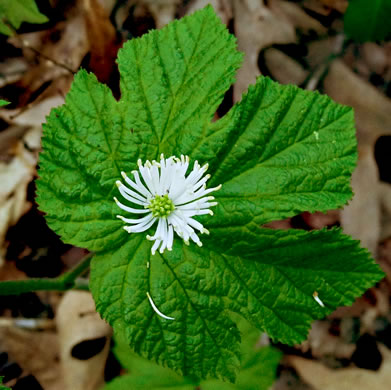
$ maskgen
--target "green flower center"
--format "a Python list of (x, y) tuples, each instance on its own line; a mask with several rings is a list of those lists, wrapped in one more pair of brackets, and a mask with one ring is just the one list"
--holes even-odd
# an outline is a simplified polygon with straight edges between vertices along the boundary
[(164, 196), (157, 195), (152, 199), (147, 207), (151, 210), (153, 216), (157, 218), (166, 217), (167, 217), (174, 211), (175, 207), (172, 201), (168, 196), (166, 193)]

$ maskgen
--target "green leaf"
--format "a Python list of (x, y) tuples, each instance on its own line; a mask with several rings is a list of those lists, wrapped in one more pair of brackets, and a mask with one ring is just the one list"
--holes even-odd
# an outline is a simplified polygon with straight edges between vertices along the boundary
[[(233, 239), (228, 230), (225, 236), (221, 235), (220, 248), (206, 241), (203, 248), (178, 244), (172, 252), (151, 256), (147, 241), (140, 236), (129, 241), (115, 252), (95, 256), (92, 261), (91, 280), (90, 286), (99, 312), (113, 325), (115, 332), (123, 333), (137, 353), (154, 360), (183, 374), (204, 378), (213, 373), (222, 378), (232, 379), (239, 361), (237, 329), (230, 319), (228, 311), (235, 312), (249, 321), (259, 329), (264, 330), (275, 340), (290, 344), (297, 343), (305, 339), (311, 322), (330, 313), (338, 306), (350, 304), (383, 275), (371, 260), (367, 251), (359, 247), (358, 243), (337, 230), (308, 232), (292, 230), (286, 231), (254, 228)], [(174, 317), (174, 321), (163, 319), (156, 315), (148, 301), (146, 292), (150, 293), (159, 309), (166, 315)], [(326, 307), (321, 307), (312, 297), (316, 291)]]
[(144, 155), (156, 157), (163, 153), (171, 155), (189, 154), (191, 145), (198, 140), (211, 120), (226, 91), (234, 81), (234, 77), (242, 59), (242, 54), (236, 50), (236, 40), (216, 16), (211, 6), (171, 23), (160, 31), (154, 30), (140, 38), (128, 41), (118, 55), (118, 61), (121, 79), (122, 102), (126, 102), (126, 124), (141, 138), (140, 142), (145, 143)]
[(10, 103), (4, 100), (0, 99), (0, 107), (4, 106), (9, 104)]
[(197, 389), (206, 390), (212, 390), (216, 389), (227, 390), (233, 389), (244, 390), (250, 389), (255, 390), (265, 390), (269, 389), (275, 379), (277, 366), (281, 357), (281, 352), (272, 347), (268, 347), (256, 348), (255, 345), (260, 336), (260, 332), (243, 321), (240, 321), (240, 329), (243, 336), (243, 341), (241, 351), (243, 363), (235, 385), (216, 380), (200, 381), (196, 378), (184, 377), (178, 375), (170, 369), (163, 368), (142, 358), (136, 356), (129, 348), (125, 340), (121, 340), (117, 335), (115, 339), (114, 353), (124, 368), (128, 370), (130, 374), (115, 378), (114, 380), (105, 386), (103, 390), (120, 389), (133, 390), (149, 388), (154, 389), (172, 389), (193, 390)]
[[(242, 57), (235, 49), (235, 41), (215, 15), (210, 6), (191, 17), (185, 17), (179, 22), (174, 22), (161, 31), (153, 31), (139, 39), (130, 40), (121, 51), (118, 58), (121, 74), (122, 99), (117, 103), (108, 88), (98, 83), (95, 77), (82, 71), (77, 74), (64, 106), (52, 111), (44, 127), (43, 150), (40, 160), (40, 178), (38, 185), (38, 202), (46, 213), (49, 226), (60, 235), (64, 241), (96, 251), (107, 250), (120, 245), (130, 237), (122, 230), (123, 223), (115, 218), (118, 208), (113, 201), (113, 196), (117, 194), (116, 179), (120, 178), (121, 169), (128, 172), (136, 168), (137, 158), (154, 158), (162, 152), (170, 154), (169, 148), (173, 140), (166, 140), (167, 146), (160, 145), (158, 141), (165, 130), (166, 136), (177, 134), (180, 127), (199, 132), (203, 122), (208, 123), (227, 89), (233, 81), (234, 73)], [(157, 135), (155, 127), (160, 129)]]
[[(304, 232), (260, 229), (260, 224), (306, 211), (324, 211), (342, 206), (351, 197), (350, 178), (357, 156), (352, 110), (331, 101), (328, 97), (289, 86), (281, 86), (262, 76), (237, 105), (221, 120), (212, 123), (213, 114), (233, 80), (241, 58), (235, 47), (235, 40), (216, 17), (210, 6), (164, 28), (128, 42), (120, 52), (118, 60), (121, 76), (121, 99), (116, 102), (110, 90), (85, 71), (78, 72), (64, 105), (52, 111), (45, 126), (37, 187), (38, 202), (50, 226), (66, 242), (98, 252), (92, 261), (90, 285), (98, 311), (131, 346), (139, 354), (186, 375), (202, 378), (213, 377), (234, 381), (240, 364), (240, 334), (231, 313), (237, 313), (259, 329), (267, 331), (273, 339), (288, 343), (300, 342), (305, 338), (311, 321), (327, 314), (340, 305), (349, 304), (383, 275), (360, 245), (338, 231)], [(200, 218), (211, 231), (210, 237), (203, 238), (203, 247), (185, 246), (180, 238), (175, 238), (173, 251), (151, 256), (151, 243), (145, 233), (128, 235), (116, 215), (120, 211), (112, 199), (118, 192), (115, 183), (121, 176), (120, 171), (130, 172), (137, 167), (137, 159), (156, 159), (162, 152), (167, 156), (184, 154), (210, 165), (211, 183), (224, 185), (216, 194), (218, 204), (215, 217)], [(164, 319), (155, 313), (147, 297), (148, 292), (161, 312), (176, 320)], [(323, 309), (312, 297), (316, 292), (327, 307)]]
[(51, 111), (44, 128), (44, 134), (42, 142), (44, 151), (40, 156), (40, 179), (37, 183), (38, 187), (38, 202), (47, 214), (46, 218), (50, 227), (60, 235), (64, 241), (96, 251), (105, 250), (121, 245), (127, 237), (122, 230), (122, 223), (114, 217), (118, 212), (118, 208), (113, 201), (113, 197), (116, 193), (115, 178), (119, 178), (121, 169), (120, 161), (131, 163), (139, 158), (139, 151), (129, 130), (124, 127), (122, 111), (107, 87), (98, 83), (95, 76), (81, 70), (76, 76), (71, 89), (66, 98), (66, 104)]
[(353, 112), (351, 108), (334, 103), (329, 97), (312, 92), (304, 91), (294, 86), (282, 86), (267, 78), (261, 77), (229, 114), (221, 120), (212, 124), (198, 147), (192, 146), (193, 150), (192, 154), (200, 160), (209, 162), (212, 176), (210, 185), (223, 184), (223, 188), (217, 193), (219, 203), (215, 217), (208, 222), (218, 241), (220, 232), (229, 226), (233, 232), (252, 225), (258, 225), (296, 215), (304, 211), (324, 211), (337, 208), (345, 204), (351, 198), (350, 177), (356, 163), (357, 156)]
[(33, 23), (38, 24), (47, 22), (48, 18), (44, 15), (40, 13), (38, 9), (34, 0), (0, 0), (0, 33), (7, 35), (12, 35), (12, 30), (6, 24), (10, 24), (13, 28), (18, 29), (23, 22)]
[[(194, 284), (206, 272), (212, 272), (208, 259), (195, 252), (197, 263), (182, 260), (181, 242), (168, 256), (151, 256), (150, 245), (144, 237), (139, 235), (108, 254), (97, 254), (92, 261), (90, 288), (93, 294), (98, 312), (113, 326), (115, 332), (123, 333), (136, 352), (147, 358), (152, 359), (177, 371), (184, 375), (192, 375), (203, 378), (212, 374), (221, 378), (228, 378), (233, 381), (239, 365), (239, 346), (240, 336), (235, 323), (225, 314), (222, 300), (218, 295), (209, 297), (203, 294)], [(164, 314), (171, 313), (175, 321), (165, 320), (155, 314), (147, 298), (147, 292), (151, 295), (157, 306)], [(188, 256), (194, 256), (194, 252), (190, 251)], [(195, 279), (192, 284), (187, 278)], [(150, 263), (149, 269), (146, 262)]]
[(391, 15), (391, 4), (390, 0), (374, 0), (370, 1), (364, 0), (351, 0), (350, 2), (344, 18), (344, 26), (346, 34), (348, 35), (358, 42), (373, 41), (381, 41), (387, 39), (391, 34), (391, 26), (389, 22)]
[[(340, 306), (349, 305), (367, 289), (384, 276), (377, 265), (373, 262), (367, 250), (360, 248), (359, 243), (344, 234), (338, 229), (307, 232), (296, 230), (274, 230), (255, 227), (233, 235), (228, 228), (220, 236), (220, 243), (213, 243), (213, 250), (224, 252), (222, 256), (224, 274), (224, 282), (229, 284), (230, 288), (226, 290), (226, 305), (229, 310), (234, 311), (243, 316), (259, 329), (265, 330), (273, 340), (289, 344), (299, 343), (306, 338), (311, 322), (315, 319), (324, 317)], [(321, 307), (313, 298), (316, 291), (326, 307)]]

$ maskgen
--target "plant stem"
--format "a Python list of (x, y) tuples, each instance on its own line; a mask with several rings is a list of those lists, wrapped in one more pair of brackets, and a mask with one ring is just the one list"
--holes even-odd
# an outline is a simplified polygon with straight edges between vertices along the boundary
[(91, 253), (86, 256), (73, 268), (71, 270), (56, 278), (32, 278), (24, 280), (18, 280), (0, 281), (0, 295), (17, 295), (28, 292), (39, 291), (64, 291), (75, 288), (86, 290), (89, 288), (82, 279), (76, 279), (88, 269), (93, 253)]

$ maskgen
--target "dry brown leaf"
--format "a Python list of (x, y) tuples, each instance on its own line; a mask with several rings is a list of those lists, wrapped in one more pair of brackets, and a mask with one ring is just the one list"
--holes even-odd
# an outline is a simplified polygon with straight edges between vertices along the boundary
[(13, 83), (21, 79), (23, 75), (27, 70), (28, 66), (26, 59), (22, 57), (16, 58), (8, 58), (4, 60), (4, 61), (0, 63), (0, 88), (1, 88), (8, 84)]
[[(101, 319), (96, 311), (94, 302), (90, 293), (81, 291), (69, 291), (64, 296), (58, 308), (56, 319), (59, 337), (60, 355), (66, 390), (97, 390), (104, 382), (104, 369), (110, 345), (111, 328), (106, 322)], [(101, 339), (105, 337), (105, 343), (103, 349), (93, 356), (85, 360), (80, 360), (71, 355), (76, 353), (74, 348), (89, 340)]]
[(327, 30), (320, 22), (309, 15), (305, 12), (301, 6), (290, 1), (274, 0), (275, 2), (281, 9), (295, 27), (305, 33), (312, 31), (314, 31), (319, 34), (326, 34)]
[(391, 184), (383, 182), (379, 182), (378, 188), (379, 194), (382, 210), (382, 215), (381, 230), (380, 241), (384, 240), (391, 237)]
[(306, 212), (301, 214), (304, 221), (310, 228), (315, 229), (321, 229), (325, 227), (335, 225), (339, 220), (339, 210), (331, 210), (325, 213), (319, 212), (312, 213)]
[(361, 325), (360, 330), (361, 334), (374, 332), (376, 320), (380, 317), (386, 317), (390, 312), (390, 307), (389, 296), (390, 292), (388, 288), (385, 283), (381, 283), (379, 287), (371, 289), (370, 291), (373, 295), (372, 299), (375, 301), (375, 305), (371, 306), (368, 310), (365, 311), (361, 317)]
[(243, 65), (238, 71), (237, 76), (237, 80), (234, 86), (234, 100), (238, 101), (249, 85), (255, 83), (256, 78), (260, 73), (258, 66), (258, 55), (261, 50), (273, 44), (279, 43), (282, 44), (292, 43), (296, 41), (296, 36), (295, 29), (276, 1), (269, 1), (269, 6), (266, 6), (262, 0), (238, 0), (233, 2), (235, 31), (238, 41), (238, 49), (245, 54)]
[(303, 4), (305, 8), (306, 8), (319, 14), (325, 16), (329, 15), (332, 11), (334, 9), (342, 13), (346, 11), (348, 4), (348, 0), (304, 0)]
[(340, 60), (335, 60), (331, 65), (328, 73), (324, 81), (325, 92), (336, 101), (354, 108), (359, 140), (363, 143), (373, 144), (379, 136), (384, 135), (391, 134), (391, 100), (385, 96), (369, 83), (355, 74)]
[(336, 9), (338, 11), (344, 14), (348, 6), (348, 0), (320, 0), (321, 3), (330, 8)]
[(263, 227), (267, 228), (276, 229), (284, 229), (284, 230), (292, 228), (291, 221), (290, 219), (287, 219), (283, 220), (273, 221), (263, 225)]
[(147, 7), (153, 16), (156, 24), (156, 28), (159, 29), (163, 27), (174, 19), (178, 5), (181, 3), (181, 0), (142, 0), (140, 2), (147, 6)]
[(272, 48), (265, 50), (265, 61), (271, 75), (278, 81), (283, 84), (292, 84), (299, 85), (303, 83), (308, 76), (309, 72), (302, 67), (299, 63), (284, 53), (279, 50)]
[(289, 356), (288, 361), (296, 370), (301, 377), (303, 379), (317, 390), (384, 390), (390, 388), (391, 378), (391, 352), (382, 345), (378, 345), (384, 359), (379, 370), (375, 372), (370, 370), (351, 367), (338, 369), (331, 369), (316, 361), (306, 359), (296, 356)]
[(57, 340), (57, 335), (53, 332), (46, 331), (42, 332), (28, 331), (13, 327), (0, 327), (0, 350), (8, 353), (10, 360), (17, 362), (20, 365), (24, 372), (32, 374), (38, 381), (45, 390), (64, 390), (59, 364), (59, 354)]
[(348, 205), (341, 212), (341, 225), (346, 233), (361, 241), (362, 245), (370, 250), (373, 255), (376, 256), (380, 233), (380, 223), (381, 219), (380, 208), (380, 203), (378, 191), (379, 174), (377, 165), (373, 153), (372, 145), (364, 145), (359, 147), (359, 158), (357, 167), (352, 176), (352, 185), (354, 196)]
[(25, 58), (30, 58), (32, 64), (34, 59), (37, 59), (37, 65), (30, 68), (16, 85), (19, 88), (23, 89), (24, 93), (20, 97), (19, 102), (14, 102), (21, 106), (25, 106), (30, 100), (33, 93), (41, 88), (45, 84), (64, 76), (70, 77), (79, 67), (82, 60), (89, 51), (89, 43), (86, 31), (82, 0), (77, 0), (74, 7), (70, 7), (68, 12), (64, 15), (66, 20), (58, 23), (50, 29), (42, 31), (19, 35), (8, 40), (15, 46), (23, 49)]
[(307, 47), (308, 51), (306, 58), (306, 60), (311, 68), (313, 69), (322, 65), (326, 63), (327, 59), (335, 52), (336, 44), (336, 37), (326, 37), (323, 39), (315, 40), (308, 43)]
[(46, 116), (54, 106), (58, 106), (64, 102), (63, 97), (55, 96), (48, 99), (44, 100), (28, 109), (0, 110), (0, 118), (7, 121), (12, 125), (6, 130), (0, 133), (1, 151), (4, 156), (9, 155), (6, 161), (0, 161), (0, 180), (2, 184), (0, 188), (0, 264), (2, 264), (6, 250), (4, 241), (8, 228), (16, 224), (20, 217), (28, 211), (31, 205), (27, 200), (27, 187), (35, 175), (41, 136), (42, 132), (41, 126), (44, 121)]
[(385, 48), (373, 42), (366, 42), (360, 46), (360, 51), (363, 61), (365, 61), (370, 71), (380, 74), (384, 73), (386, 68), (388, 64), (388, 60), (387, 55)]
[(358, 166), (353, 175), (352, 184), (355, 195), (352, 201), (341, 213), (341, 223), (345, 232), (360, 240), (375, 256), (377, 252), (377, 246), (380, 238), (381, 228), (380, 190), (378, 169), (373, 154), (373, 147), (376, 140), (379, 136), (391, 133), (391, 118), (389, 114), (391, 110), (391, 100), (386, 97), (373, 86), (355, 74), (340, 60), (336, 60), (332, 64), (324, 81), (325, 92), (338, 102), (351, 106), (355, 109), (355, 117), (358, 131), (359, 147), (359, 159)]
[(116, 3), (119, 1), (115, 0), (96, 0), (103, 9), (104, 9), (106, 13), (110, 15), (116, 5)]
[(100, 3), (99, 0), (83, 0), (84, 12), (86, 27), (86, 31), (90, 48), (90, 54), (89, 67), (99, 80), (104, 83), (108, 83), (109, 81), (115, 65), (115, 60), (119, 46), (116, 40), (116, 31), (109, 18), (110, 14)]
[(40, 127), (45, 120), (46, 117), (50, 112), (52, 108), (63, 104), (66, 100), (61, 96), (53, 96), (53, 97), (43, 100), (38, 103), (31, 104), (31, 108), (25, 109), (26, 108), (20, 109), (21, 108), (13, 109), (7, 109), (0, 110), (0, 118), (4, 120), (13, 125), (26, 126), (30, 127), (33, 126)]
[(190, 3), (186, 13), (190, 14), (198, 10), (203, 8), (209, 4), (211, 5), (217, 14), (224, 24), (228, 25), (229, 21), (232, 19), (233, 15), (232, 5), (230, 0), (195, 0)]
[(391, 281), (391, 238), (389, 238), (384, 241), (380, 247), (379, 254), (379, 264), (386, 275), (386, 280), (389, 284)]
[(0, 189), (0, 265), (3, 263), (6, 250), (5, 245), (5, 236), (9, 227), (15, 225), (19, 218), (28, 211), (31, 205), (27, 200), (27, 186), (34, 177), (38, 154), (39, 143), (41, 132), (40, 128), (33, 127), (25, 134), (24, 139), (17, 141), (13, 151), (14, 155), (10, 162), (0, 162), (0, 180), (1, 184)]
[(356, 348), (355, 344), (346, 342), (340, 337), (330, 334), (329, 329), (331, 324), (327, 321), (315, 321), (312, 326), (306, 341), (301, 344), (300, 349), (304, 352), (311, 350), (312, 355), (316, 358), (327, 356), (332, 356), (338, 359), (344, 358), (349, 359)]

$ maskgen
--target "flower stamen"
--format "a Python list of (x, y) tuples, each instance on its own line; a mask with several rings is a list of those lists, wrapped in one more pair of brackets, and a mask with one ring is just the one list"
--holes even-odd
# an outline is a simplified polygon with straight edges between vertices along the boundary
[(172, 201), (168, 196), (167, 194), (163, 195), (164, 196), (157, 195), (153, 198), (151, 200), (148, 206), (147, 206), (151, 211), (153, 216), (157, 218), (162, 217), (168, 217), (175, 209), (175, 207)]
[(175, 318), (167, 316), (161, 312), (159, 310), (156, 306), (151, 297), (148, 291), (146, 294), (153, 309), (159, 316), (165, 319), (171, 320), (175, 320)]
[(318, 293), (316, 290), (313, 294), (314, 301), (315, 300), (321, 307), (325, 307), (325, 306), (321, 299), (319, 298)]

